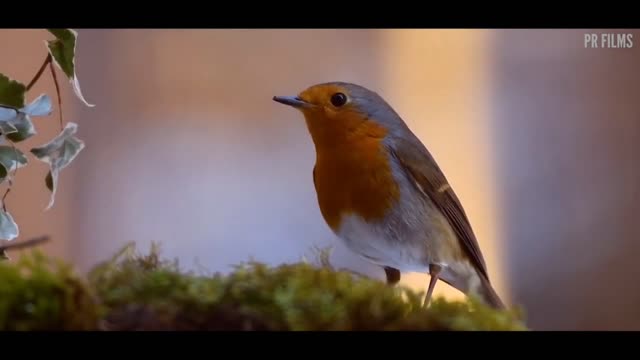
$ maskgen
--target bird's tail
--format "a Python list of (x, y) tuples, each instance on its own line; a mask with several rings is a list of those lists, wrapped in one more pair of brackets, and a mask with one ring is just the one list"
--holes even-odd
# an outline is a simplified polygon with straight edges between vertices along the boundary
[(479, 295), (483, 301), (487, 303), (491, 307), (502, 310), (507, 308), (504, 303), (499, 296), (495, 290), (487, 277), (480, 273), (479, 276), (481, 283), (479, 290)]

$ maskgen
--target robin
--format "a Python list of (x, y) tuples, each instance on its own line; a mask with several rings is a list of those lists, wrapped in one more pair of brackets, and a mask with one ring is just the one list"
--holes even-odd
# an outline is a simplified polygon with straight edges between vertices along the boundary
[(463, 207), (432, 155), (389, 104), (375, 92), (359, 85), (343, 82), (329, 82), (311, 86), (295, 96), (274, 96), (273, 100), (299, 110), (303, 115), (316, 151), (316, 159), (312, 174), (320, 211), (327, 224), (348, 249), (384, 269), (387, 283), (393, 286), (399, 282), (403, 271), (429, 273), (430, 279), (424, 305), (429, 304), (437, 281), (441, 280), (467, 295), (473, 294), (495, 308), (504, 308), (504, 304), (491, 285), (484, 258)]

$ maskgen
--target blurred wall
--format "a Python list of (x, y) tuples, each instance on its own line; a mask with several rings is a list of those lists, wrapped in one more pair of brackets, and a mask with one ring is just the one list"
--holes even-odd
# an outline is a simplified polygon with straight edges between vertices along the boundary
[(498, 180), (507, 272), (515, 301), (526, 308), (532, 326), (541, 329), (640, 329), (640, 288), (638, 282), (637, 256), (640, 252), (640, 233), (636, 218), (640, 210), (640, 102), (640, 31), (633, 31), (634, 47), (630, 49), (584, 48), (584, 33), (627, 33), (631, 31), (583, 30), (510, 30), (496, 32), (493, 67), (494, 79), (494, 129), (497, 139), (495, 156), (499, 164)]

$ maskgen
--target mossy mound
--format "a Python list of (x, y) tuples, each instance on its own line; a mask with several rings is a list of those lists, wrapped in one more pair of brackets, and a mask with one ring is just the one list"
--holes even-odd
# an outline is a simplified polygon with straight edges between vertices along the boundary
[(377, 280), (355, 277), (350, 273), (304, 263), (271, 267), (258, 263), (242, 264), (229, 274), (202, 275), (181, 271), (177, 264), (162, 260), (156, 250), (145, 256), (136, 255), (129, 246), (113, 259), (94, 268), (86, 280), (75, 275), (67, 265), (49, 259), (36, 252), (15, 262), (0, 262), (0, 330), (489, 330), (526, 330), (516, 312), (493, 310), (472, 299), (454, 302), (436, 299), (429, 308), (422, 308), (422, 294), (401, 288), (392, 288)]
[(17, 262), (5, 261), (0, 261), (0, 331), (13, 330), (94, 330), (99, 320), (99, 310), (88, 286), (80, 278), (75, 275), (70, 266), (46, 257), (36, 251), (30, 256), (21, 257)]

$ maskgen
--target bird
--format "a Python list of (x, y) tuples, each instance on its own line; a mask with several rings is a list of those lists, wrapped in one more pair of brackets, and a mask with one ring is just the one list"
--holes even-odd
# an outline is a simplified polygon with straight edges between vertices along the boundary
[(387, 285), (394, 286), (398, 284), (403, 273), (411, 272), (426, 273), (430, 278), (423, 305), (428, 306), (431, 302), (436, 282), (442, 281), (468, 296), (473, 295), (493, 308), (504, 309), (505, 305), (490, 281), (486, 263), (466, 212), (448, 180), (430, 152), (391, 105), (376, 92), (358, 84), (342, 81), (329, 81), (308, 86), (296, 95), (272, 96), (274, 101), (291, 107), (301, 112), (315, 149), (315, 163), (311, 174), (321, 216), (332, 231), (349, 250), (384, 270)]

